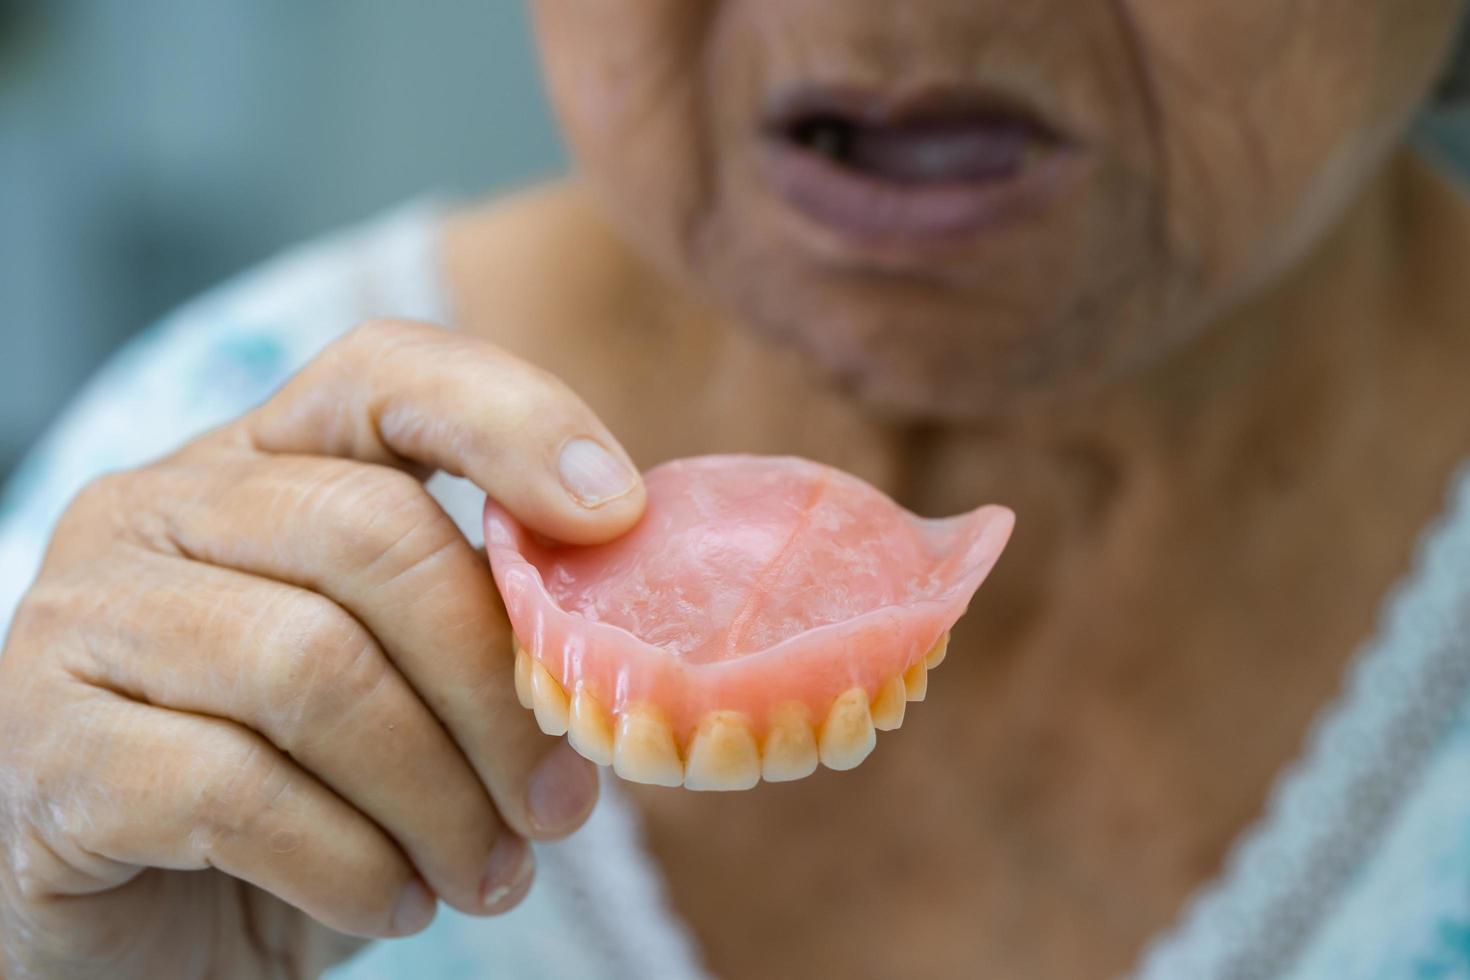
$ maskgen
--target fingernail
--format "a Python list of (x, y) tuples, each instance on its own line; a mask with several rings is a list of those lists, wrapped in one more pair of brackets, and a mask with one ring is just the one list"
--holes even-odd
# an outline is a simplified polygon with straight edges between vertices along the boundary
[(508, 833), (502, 835), (491, 850), (482, 883), (482, 907), (488, 912), (499, 912), (509, 905), (512, 898), (528, 884), (534, 870), (534, 860), (530, 847), (524, 839)]
[(562, 449), (558, 465), (562, 483), (569, 493), (583, 506), (595, 507), (626, 494), (637, 484), (637, 475), (622, 461), (596, 442), (585, 437), (569, 441)]
[(392, 921), (393, 927), (399, 935), (411, 935), (419, 932), (428, 926), (434, 917), (437, 905), (436, 899), (421, 881), (415, 879), (410, 881), (401, 893), (395, 908)]
[(549, 752), (532, 773), (528, 791), (528, 807), (530, 820), (537, 831), (549, 835), (567, 834), (581, 824), (595, 803), (598, 789), (596, 769), (563, 741)]

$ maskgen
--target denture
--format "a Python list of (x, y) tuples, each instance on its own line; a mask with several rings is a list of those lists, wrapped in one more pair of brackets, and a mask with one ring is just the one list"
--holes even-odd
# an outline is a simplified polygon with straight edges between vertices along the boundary
[(1014, 523), (1010, 510), (993, 504), (946, 520), (917, 517), (859, 478), (813, 462), (790, 457), (708, 456), (669, 462), (646, 473), (647, 511), (631, 532), (611, 543), (590, 547), (560, 546), (533, 534), (492, 501), (484, 512), (488, 554), (515, 636), (515, 687), (520, 700), (548, 735), (565, 735), (577, 752), (629, 781), (704, 790), (733, 790), (806, 777), (820, 765), (843, 771), (859, 765), (875, 747), (876, 731), (899, 728), (908, 702), (924, 700), (930, 671), (944, 658), (950, 630), (1000, 555)]

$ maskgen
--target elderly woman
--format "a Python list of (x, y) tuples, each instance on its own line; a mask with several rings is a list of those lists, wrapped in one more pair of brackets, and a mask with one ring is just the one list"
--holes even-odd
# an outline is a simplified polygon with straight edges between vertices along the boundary
[[(9, 978), (305, 976), (346, 960), (367, 937), (387, 938), (340, 967), (343, 976), (732, 977), (1446, 977), (1470, 970), (1470, 483), (1454, 476), (1470, 449), (1470, 206), (1405, 143), (1406, 127), (1445, 71), (1462, 4), (1449, 0), (1072, 3), (539, 0), (534, 9), (551, 91), (579, 165), (576, 179), (464, 212), (419, 206), (291, 256), (193, 305), (116, 360), (54, 432), (12, 489), (1, 555), (12, 617), (0, 670), (0, 973)], [(608, 785), (515, 705), (508, 628), (474, 529), (483, 492), (545, 537), (582, 544), (615, 539), (639, 518), (645, 495), (634, 464), (723, 450), (793, 453), (844, 467), (930, 514), (1001, 500), (1020, 515), (1014, 546), (962, 625), (931, 703), (861, 769), (730, 796)]]

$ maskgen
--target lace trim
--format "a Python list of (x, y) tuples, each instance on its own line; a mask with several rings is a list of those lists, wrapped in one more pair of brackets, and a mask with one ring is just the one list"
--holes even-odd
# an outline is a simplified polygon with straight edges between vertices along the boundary
[(1381, 609), (1377, 631), (1357, 655), (1342, 696), (1314, 724), (1302, 756), (1279, 776), (1263, 817), (1237, 841), (1220, 876), (1192, 899), (1174, 928), (1151, 944), (1136, 975), (1139, 980), (1248, 980), (1283, 977), (1347, 887), (1355, 870), (1383, 837), (1405, 796), (1411, 792), (1470, 687), (1470, 657), (1465, 656), (1470, 629), (1470, 466), (1461, 466), (1449, 488), (1445, 510), (1418, 538), (1410, 573), (1393, 588)]

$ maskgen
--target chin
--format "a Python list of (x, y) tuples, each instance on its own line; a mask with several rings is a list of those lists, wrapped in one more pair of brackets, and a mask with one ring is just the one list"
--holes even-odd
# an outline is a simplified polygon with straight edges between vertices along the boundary
[(745, 298), (740, 318), (753, 330), (771, 340), (800, 351), (818, 375), (870, 409), (896, 420), (924, 423), (972, 423), (1001, 420), (1044, 407), (1076, 401), (1096, 391), (1124, 371), (1126, 362), (1135, 361), (1141, 332), (1109, 328), (1108, 320), (990, 309), (981, 304), (955, 304), (953, 296), (911, 290), (887, 299), (875, 295), (893, 284), (856, 283), (839, 298), (830, 291), (726, 290), (726, 294)]
[[(1159, 353), (1170, 331), (1164, 305), (1174, 264), (1163, 260), (1141, 189), (1119, 179), (1120, 193), (1101, 197), (1130, 203), (1116, 215), (1084, 187), (1069, 186), (1062, 199), (1029, 211), (1008, 212), (966, 234), (876, 238), (842, 228), (815, 229), (758, 187), (736, 187), (702, 215), (678, 272), (756, 331), (801, 351), (817, 370), (870, 407), (906, 421), (946, 423), (984, 422), (1084, 398)], [(855, 208), (842, 214), (865, 229), (878, 219)], [(879, 216), (912, 216), (898, 208), (874, 208)]]

